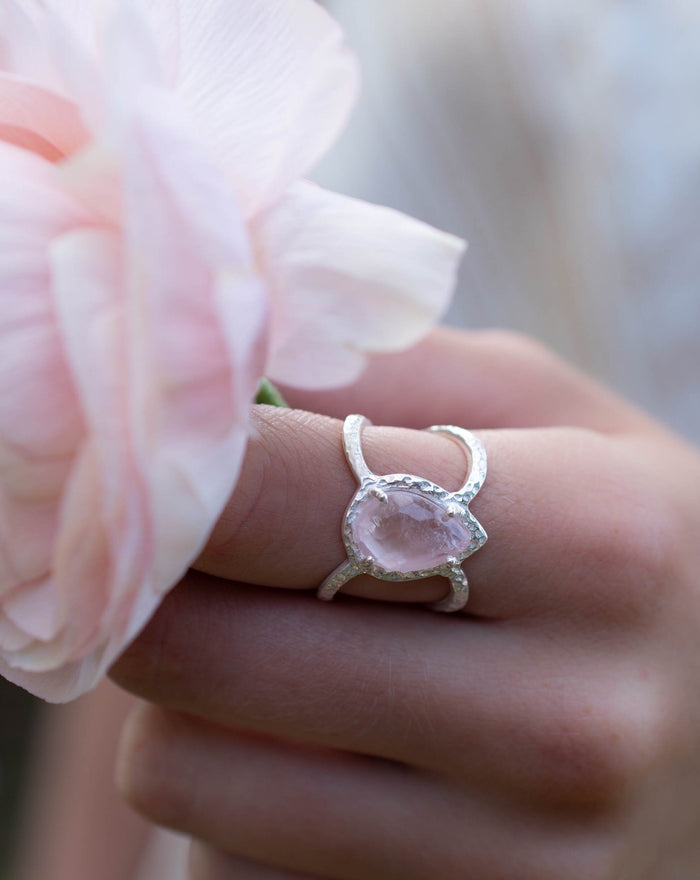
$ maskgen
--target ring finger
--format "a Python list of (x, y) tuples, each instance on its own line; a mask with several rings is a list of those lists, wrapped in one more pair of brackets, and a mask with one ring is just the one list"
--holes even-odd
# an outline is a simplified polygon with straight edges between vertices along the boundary
[(150, 707), (140, 708), (128, 726), (118, 776), (120, 788), (133, 805), (155, 822), (189, 834), (244, 859), (284, 871), (329, 880), (462, 880), (467, 875), (492, 880), (508, 877), (556, 877), (593, 876), (589, 860), (601, 857), (595, 821), (503, 807), (477, 793), (458, 789), (439, 778), (402, 765), (358, 755), (322, 750), (207, 725), (193, 719)]

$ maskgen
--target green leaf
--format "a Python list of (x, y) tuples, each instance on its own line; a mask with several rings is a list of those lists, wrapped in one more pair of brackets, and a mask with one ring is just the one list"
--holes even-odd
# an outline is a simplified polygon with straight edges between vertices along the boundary
[(258, 404), (263, 404), (287, 408), (289, 408), (288, 404), (284, 399), (276, 387), (267, 379), (263, 378), (260, 383), (255, 402)]

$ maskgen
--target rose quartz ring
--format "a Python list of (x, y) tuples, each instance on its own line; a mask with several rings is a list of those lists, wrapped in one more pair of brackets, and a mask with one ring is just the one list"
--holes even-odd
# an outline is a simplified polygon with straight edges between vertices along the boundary
[(462, 561), (483, 546), (487, 539), (486, 532), (467, 507), (483, 484), (487, 472), (486, 453), (482, 444), (471, 432), (455, 426), (437, 425), (426, 430), (447, 435), (461, 445), (469, 462), (469, 474), (461, 489), (453, 493), (423, 478), (406, 474), (377, 475), (368, 468), (362, 451), (361, 430), (370, 423), (364, 416), (352, 415), (346, 418), (343, 431), (345, 455), (360, 485), (344, 515), (342, 534), (348, 557), (323, 583), (318, 591), (318, 598), (329, 601), (350, 578), (364, 573), (387, 581), (407, 581), (438, 575), (448, 577), (452, 588), (444, 599), (429, 605), (435, 611), (452, 612), (463, 608), (468, 599), (468, 582), (461, 566)]

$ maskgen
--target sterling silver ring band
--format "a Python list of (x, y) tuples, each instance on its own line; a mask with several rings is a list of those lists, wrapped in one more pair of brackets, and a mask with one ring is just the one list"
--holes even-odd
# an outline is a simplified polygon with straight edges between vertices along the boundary
[(426, 430), (448, 436), (461, 446), (469, 463), (469, 471), (464, 485), (453, 493), (424, 478), (404, 473), (377, 475), (367, 466), (362, 449), (362, 429), (371, 424), (364, 416), (350, 415), (345, 420), (342, 432), (345, 454), (359, 486), (345, 513), (342, 526), (342, 536), (348, 558), (324, 580), (317, 593), (318, 599), (329, 600), (351, 579), (363, 573), (382, 580), (402, 582), (440, 575), (449, 579), (450, 590), (446, 597), (427, 606), (442, 613), (457, 611), (467, 604), (470, 587), (460, 563), (484, 545), (487, 539), (485, 530), (469, 510), (468, 505), (483, 486), (487, 470), (486, 452), (481, 442), (470, 431), (450, 425), (435, 425)]

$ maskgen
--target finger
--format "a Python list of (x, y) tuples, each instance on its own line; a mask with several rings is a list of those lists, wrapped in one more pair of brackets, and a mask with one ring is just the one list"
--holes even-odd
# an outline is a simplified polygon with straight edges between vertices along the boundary
[[(484, 487), (471, 504), (471, 510), (490, 536), (486, 545), (464, 563), (471, 587), (468, 613), (497, 619), (537, 615), (583, 618), (614, 614), (656, 600), (654, 580), (648, 578), (637, 585), (634, 597), (626, 590), (611, 590), (617, 572), (622, 576), (630, 559), (642, 558), (657, 541), (649, 542), (651, 515), (646, 458), (638, 464), (616, 440), (580, 429), (490, 431), (481, 434), (489, 455), (489, 472)], [(195, 566), (205, 572), (232, 580), (263, 585), (313, 589), (348, 557), (340, 535), (344, 512), (358, 486), (342, 453), (341, 426), (337, 421), (307, 413), (262, 407), (256, 414), (256, 433), (250, 442), (237, 488)], [(466, 467), (463, 452), (454, 441), (434, 433), (372, 427), (362, 432), (368, 464), (376, 473), (415, 473), (453, 491), (463, 483)], [(396, 583), (363, 576), (347, 582), (342, 592), (370, 598), (414, 602), (438, 599), (449, 589), (445, 578)], [(660, 539), (666, 526), (661, 513), (653, 533)]]
[(340, 418), (355, 412), (363, 413), (377, 423), (422, 428), (430, 424), (454, 424), (475, 428), (530, 427), (565, 425), (585, 427), (604, 432), (648, 427), (648, 417), (562, 360), (551, 351), (528, 337), (505, 331), (464, 332), (440, 327), (414, 348), (402, 353), (373, 356), (361, 378), (350, 387), (325, 391), (302, 391), (291, 388), (282, 388), (287, 401), (295, 407)]
[(235, 856), (199, 842), (194, 842), (190, 849), (189, 872), (190, 880), (322, 880), (322, 878), (296, 873), (292, 873), (257, 862)]
[(328, 748), (381, 757), (526, 799), (560, 807), (614, 800), (628, 792), (628, 782), (658, 730), (655, 717), (673, 717), (671, 711), (661, 713), (657, 675), (631, 674), (624, 649), (598, 627), (585, 638), (566, 635), (566, 652), (561, 649), (562, 633), (552, 627), (543, 639), (540, 632), (433, 615), (414, 608), (349, 601), (335, 608), (306, 597), (228, 584), (194, 574), (168, 598), (152, 622), (111, 671), (117, 683), (145, 699), (225, 725)]
[(585, 820), (557, 817), (542, 819), (518, 811), (495, 808), (483, 797), (444, 786), (442, 781), (394, 764), (347, 753), (328, 752), (215, 727), (147, 706), (128, 725), (119, 761), (118, 785), (131, 804), (151, 820), (206, 841), (241, 858), (294, 873), (338, 880), (462, 880), (467, 875), (487, 880), (516, 876), (595, 876), (583, 859), (590, 859), (590, 828)]

